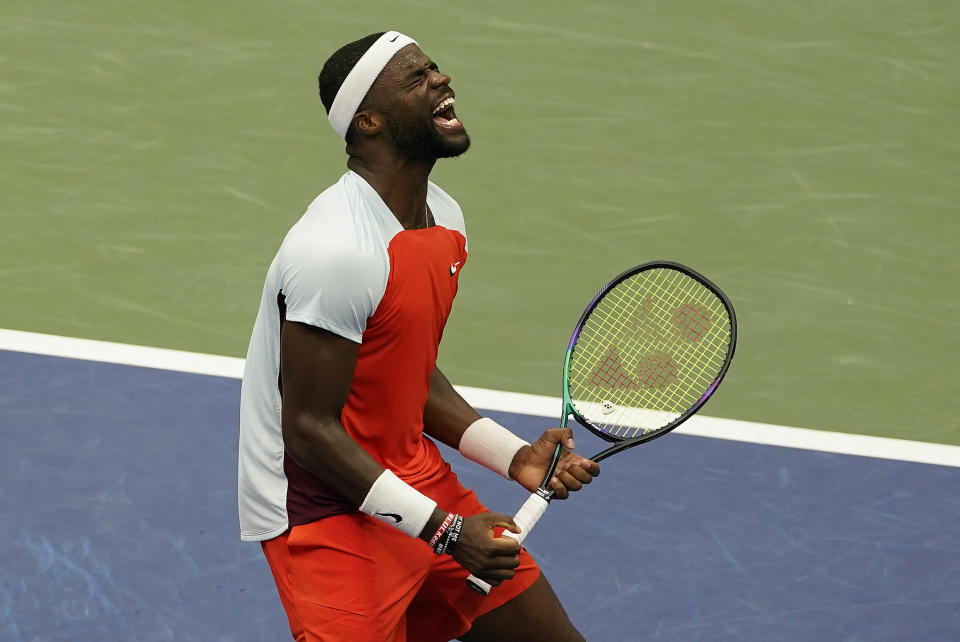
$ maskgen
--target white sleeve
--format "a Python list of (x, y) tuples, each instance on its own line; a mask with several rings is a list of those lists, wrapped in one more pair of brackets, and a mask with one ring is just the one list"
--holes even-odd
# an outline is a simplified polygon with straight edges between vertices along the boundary
[(351, 244), (320, 240), (308, 237), (291, 238), (289, 235), (281, 249), (280, 290), (286, 309), (286, 319), (322, 328), (360, 344), (369, 317), (373, 315), (385, 291), (388, 269), (388, 259), (370, 251), (361, 251)]

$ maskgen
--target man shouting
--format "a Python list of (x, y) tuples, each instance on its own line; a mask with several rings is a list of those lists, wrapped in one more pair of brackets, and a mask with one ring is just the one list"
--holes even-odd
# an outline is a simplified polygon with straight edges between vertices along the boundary
[[(434, 443), (438, 441), (532, 491), (544, 475), (557, 443), (573, 448), (570, 429), (550, 429), (531, 445), (474, 411), (435, 366), (439, 344), (468, 254), (463, 214), (457, 202), (428, 179), (436, 160), (465, 153), (471, 142), (456, 113), (451, 81), (412, 39), (392, 30), (350, 43), (331, 55), (319, 77), (320, 95), (332, 126), (346, 143), (348, 172), (316, 198), (288, 233), (268, 271), (248, 353), (241, 395), (239, 478), (239, 503), (242, 538), (261, 542), (296, 640), (444, 642), (451, 639), (582, 641), (532, 557), (501, 530), (520, 531), (509, 516), (488, 511), (458, 480)], [(598, 465), (566, 450), (551, 483), (557, 498), (565, 498), (599, 473)], [(494, 586), (488, 597), (472, 592), (464, 581), (471, 572)]]

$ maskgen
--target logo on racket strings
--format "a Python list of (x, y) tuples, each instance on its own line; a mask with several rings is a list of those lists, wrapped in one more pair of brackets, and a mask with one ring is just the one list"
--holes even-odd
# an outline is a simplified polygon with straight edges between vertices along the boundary
[(642, 388), (655, 389), (662, 389), (676, 382), (679, 376), (679, 368), (671, 354), (661, 351), (653, 351), (643, 354), (632, 371), (625, 367), (618, 347), (609, 348), (603, 358), (594, 369), (588, 381), (592, 385), (599, 388), (627, 390), (634, 390)]
[[(670, 312), (660, 309), (648, 298), (635, 309), (616, 340), (616, 344), (609, 348), (594, 368), (588, 382), (595, 387), (614, 390), (662, 389), (676, 382), (679, 376), (679, 368), (669, 346), (675, 346), (679, 343), (698, 343), (706, 337), (713, 326), (713, 321), (702, 306), (694, 303), (686, 303), (676, 307)], [(636, 361), (632, 369), (625, 364), (621, 352), (621, 345), (625, 345), (631, 353), (638, 345), (658, 345), (663, 347), (645, 351)]]

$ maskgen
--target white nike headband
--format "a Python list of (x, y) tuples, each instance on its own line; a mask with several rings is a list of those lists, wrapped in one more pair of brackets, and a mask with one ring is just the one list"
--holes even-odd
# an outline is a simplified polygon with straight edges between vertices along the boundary
[(335, 130), (345, 141), (347, 132), (354, 116), (373, 83), (385, 66), (400, 49), (410, 44), (418, 44), (414, 40), (396, 31), (388, 31), (381, 36), (363, 55), (346, 77), (333, 102), (327, 118)]

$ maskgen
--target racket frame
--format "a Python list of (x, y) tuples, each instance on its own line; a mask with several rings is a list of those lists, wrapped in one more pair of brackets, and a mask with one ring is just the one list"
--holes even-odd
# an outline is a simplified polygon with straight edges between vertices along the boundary
[[(661, 260), (655, 260), (638, 265), (621, 273), (601, 289), (584, 311), (577, 323), (573, 332), (565, 355), (563, 371), (563, 406), (561, 426), (566, 427), (569, 416), (598, 437), (615, 444), (589, 458), (595, 462), (599, 462), (618, 452), (649, 441), (668, 433), (680, 425), (699, 410), (710, 398), (726, 374), (735, 351), (737, 336), (737, 322), (733, 305), (725, 293), (710, 280), (695, 270), (676, 262)], [(709, 290), (721, 300), (728, 314), (730, 321), (730, 347), (723, 364), (715, 380), (701, 398), (691, 407), (667, 425), (632, 438), (620, 438), (605, 432), (594, 425), (579, 413), (574, 406), (570, 393), (569, 373), (571, 360), (576, 348), (577, 341), (586, 323), (599, 303), (608, 292), (625, 280), (639, 273), (658, 268), (666, 268), (680, 272), (692, 278)], [(548, 482), (553, 473), (552, 469), (544, 481)]]
[[(560, 420), (560, 427), (567, 427), (570, 416), (592, 433), (613, 445), (589, 458), (595, 462), (599, 462), (616, 453), (652, 440), (670, 432), (699, 410), (712, 395), (727, 372), (736, 348), (737, 322), (733, 306), (727, 295), (707, 278), (689, 267), (675, 262), (659, 260), (638, 265), (623, 272), (601, 289), (584, 311), (574, 329), (565, 356), (563, 370), (563, 408)], [(574, 406), (570, 393), (569, 373), (571, 360), (580, 334), (590, 316), (604, 296), (619, 283), (641, 272), (658, 268), (668, 268), (682, 273), (694, 279), (713, 293), (722, 301), (730, 320), (730, 347), (720, 371), (714, 381), (698, 401), (685, 412), (665, 426), (631, 438), (620, 438), (602, 431), (579, 413)], [(558, 443), (541, 484), (520, 509), (514, 520), (523, 531), (518, 535), (504, 530), (503, 535), (515, 539), (522, 545), (530, 531), (543, 514), (554, 493), (549, 485), (563, 450), (562, 444)], [(466, 581), (471, 589), (481, 594), (488, 594), (492, 586), (471, 574)]]

